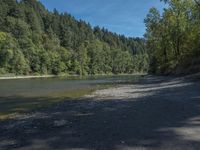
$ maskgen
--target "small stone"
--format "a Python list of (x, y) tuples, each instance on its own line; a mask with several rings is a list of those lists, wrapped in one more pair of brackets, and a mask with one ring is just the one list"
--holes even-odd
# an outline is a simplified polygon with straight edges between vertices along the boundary
[(58, 127), (66, 125), (67, 121), (65, 120), (58, 120), (54, 121), (54, 126), (57, 126)]

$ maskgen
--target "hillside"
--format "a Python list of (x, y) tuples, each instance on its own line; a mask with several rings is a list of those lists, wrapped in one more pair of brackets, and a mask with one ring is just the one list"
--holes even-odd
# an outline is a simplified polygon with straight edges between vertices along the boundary
[(106, 29), (98, 27), (93, 27), (88, 23), (81, 20), (76, 20), (74, 17), (67, 13), (60, 13), (55, 10), (52, 12), (48, 11), (39, 1), (33, 0), (23, 0), (19, 1), (15, 0), (0, 0), (0, 74), (32, 75), (33, 74), (61, 74), (59, 73), (84, 75), (91, 74), (108, 74), (112, 73), (116, 74), (121, 73), (146, 72), (148, 68), (148, 56), (146, 53), (145, 43), (143, 39), (135, 38), (130, 38), (110, 32)]

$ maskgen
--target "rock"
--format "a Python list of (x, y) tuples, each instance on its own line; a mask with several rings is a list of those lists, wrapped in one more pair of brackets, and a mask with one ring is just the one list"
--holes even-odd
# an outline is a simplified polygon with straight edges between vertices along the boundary
[(67, 121), (65, 120), (57, 120), (55, 121), (54, 122), (54, 126), (58, 126), (57, 127), (63, 126), (67, 124)]

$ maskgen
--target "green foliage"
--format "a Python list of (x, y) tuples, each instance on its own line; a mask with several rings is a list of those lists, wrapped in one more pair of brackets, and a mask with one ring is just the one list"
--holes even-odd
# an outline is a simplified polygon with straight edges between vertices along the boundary
[[(161, 16), (158, 11), (154, 8), (151, 9), (145, 20), (147, 31), (145, 36), (147, 41), (147, 47), (150, 54), (151, 62), (150, 64), (151, 68), (150, 68), (153, 73), (167, 74), (175, 72), (176, 68), (185, 62), (190, 61), (191, 57), (200, 57), (200, 49), (199, 51), (200, 43), (199, 45), (200, 37), (200, 20), (199, 5), (195, 1), (189, 0), (165, 0), (169, 7), (165, 10)], [(198, 72), (200, 70), (196, 70), (193, 72)], [(183, 71), (184, 73), (184, 68)]]
[(29, 67), (26, 59), (25, 58), (23, 52), (18, 49), (19, 47), (15, 39), (10, 35), (3, 32), (0, 32), (0, 67), (2, 71), (3, 69), (5, 74), (6, 72), (10, 73), (23, 74), (27, 74), (29, 71)]
[(147, 64), (148, 60), (145, 46), (145, 42), (143, 39), (135, 38), (129, 38), (110, 32), (104, 28), (94, 27), (94, 29), (87, 23), (81, 20), (79, 21), (75, 20), (72, 16), (66, 13), (59, 14), (56, 10), (52, 12), (47, 11), (39, 1), (35, 0), (22, 0), (18, 1), (14, 0), (0, 0), (0, 74), (12, 73), (17, 74), (62, 74), (60, 73), (86, 75), (91, 74), (130, 73), (139, 72), (148, 70)]

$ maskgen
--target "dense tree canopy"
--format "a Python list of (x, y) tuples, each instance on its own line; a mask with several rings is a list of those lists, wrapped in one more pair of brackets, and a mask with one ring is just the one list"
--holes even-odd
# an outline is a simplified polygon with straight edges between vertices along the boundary
[(148, 63), (149, 59), (145, 47), (145, 42), (143, 39), (135, 38), (127, 38), (124, 36), (113, 33), (103, 28), (97, 27), (92, 28), (89, 24), (81, 20), (77, 21), (74, 17), (67, 13), (59, 13), (56, 9), (52, 12), (47, 11), (43, 5), (38, 0), (0, 0), (0, 74), (14, 73), (15, 74), (58, 74), (62, 73), (86, 75), (91, 74), (127, 73), (140, 72), (148, 71)]
[(198, 0), (162, 0), (169, 5), (164, 11), (162, 15), (154, 8), (151, 9), (145, 20), (147, 31), (145, 36), (146, 38), (148, 51), (149, 51), (151, 61), (150, 66), (153, 73), (165, 74), (178, 73), (192, 73), (200, 71), (200, 65), (199, 67), (200, 61), (200, 9)]

